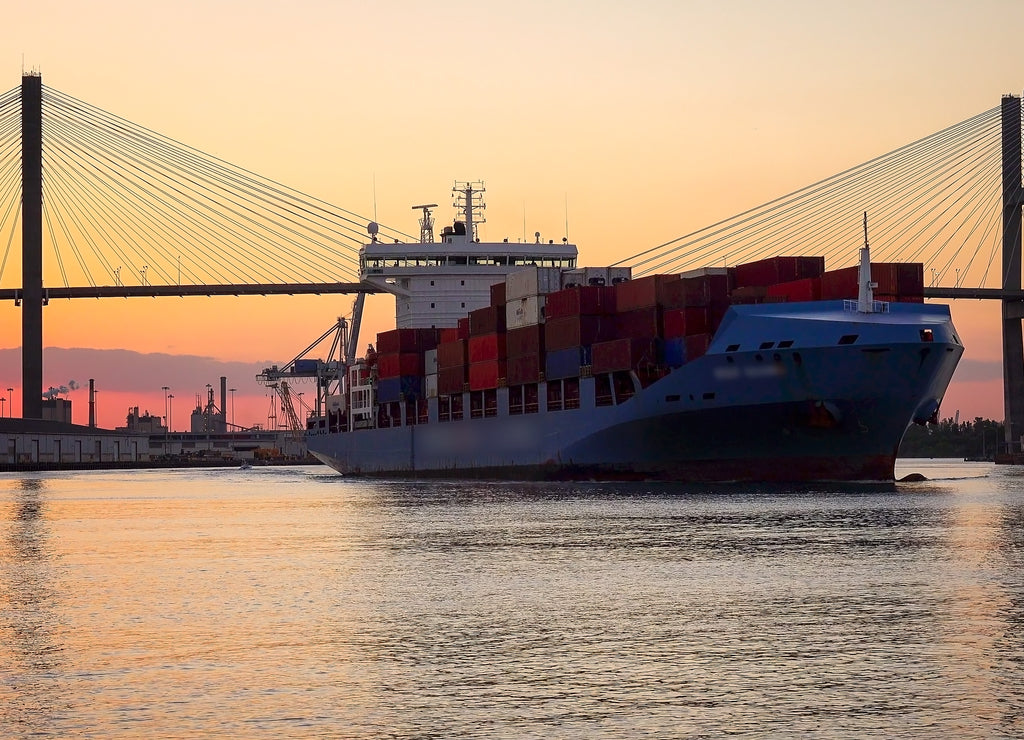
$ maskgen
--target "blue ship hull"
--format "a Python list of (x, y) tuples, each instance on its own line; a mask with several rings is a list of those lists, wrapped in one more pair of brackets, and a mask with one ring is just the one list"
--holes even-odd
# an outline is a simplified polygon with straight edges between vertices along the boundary
[(594, 378), (580, 378), (579, 409), (547, 410), (542, 382), (538, 412), (510, 415), (508, 388), (497, 389), (497, 416), (439, 422), (437, 399), (430, 399), (428, 423), (336, 433), (310, 432), (306, 438), (311, 454), (340, 472), (354, 475), (524, 479), (657, 479), (694, 481), (893, 481), (896, 454), (908, 424), (937, 418), (938, 409), (963, 350), (945, 305), (890, 303), (888, 312), (858, 313), (840, 301), (731, 306), (705, 356), (684, 364), (617, 405), (597, 406)]

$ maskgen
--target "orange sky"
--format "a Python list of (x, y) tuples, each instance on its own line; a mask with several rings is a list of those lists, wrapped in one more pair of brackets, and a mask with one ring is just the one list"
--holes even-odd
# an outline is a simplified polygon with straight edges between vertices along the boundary
[[(497, 4), (462, 1), (360, 3), (341, 1), (132, 3), (112, 0), (81, 3), (44, 1), (6, 7), (0, 37), (10, 75), (0, 91), (19, 86), (22, 66), (42, 72), (44, 84), (253, 171), (356, 212), (412, 234), (417, 229), (411, 204), (448, 201), (454, 179), (485, 179), (489, 193), (484, 238), (519, 237), (524, 231), (561, 239), (568, 209), (569, 233), (586, 265), (612, 262), (804, 186), (998, 105), (1001, 94), (1021, 92), (1018, 29), (1024, 26), (1024, 4), (1017, 2), (735, 2), (552, 0)], [(238, 362), (287, 362), (351, 307), (351, 297), (306, 297), (55, 302), (45, 309), (45, 345), (193, 355)], [(990, 374), (999, 356), (997, 306), (967, 303), (953, 308), (968, 351), (942, 409), (948, 415), (1001, 417), (1001, 390)], [(101, 425), (121, 424), (129, 404), (163, 413), (162, 385), (175, 385), (174, 379), (152, 378), (152, 392), (108, 388), (102, 378)], [(234, 379), (238, 420), (265, 422), (267, 398), (251, 379)], [(364, 338), (391, 326), (394, 310), (388, 298), (375, 298), (364, 326)], [(12, 305), (1, 305), (0, 348), (20, 346), (20, 313)], [(85, 395), (75, 394), (76, 421), (85, 421)], [(4, 273), (0, 287), (17, 287), (21, 275)], [(178, 399), (192, 400), (201, 387), (179, 389)], [(68, 378), (45, 377), (43, 385), (67, 383)], [(0, 380), (0, 387), (21, 385), (15, 377)], [(451, 212), (441, 207), (437, 221), (448, 222)], [(95, 372), (82, 367), (79, 384)]]

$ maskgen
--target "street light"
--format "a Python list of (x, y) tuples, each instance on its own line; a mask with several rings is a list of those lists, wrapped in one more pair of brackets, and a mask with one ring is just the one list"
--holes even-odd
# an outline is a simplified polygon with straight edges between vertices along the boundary
[(165, 409), (164, 418), (165, 424), (168, 424), (167, 429), (169, 429), (168, 408), (168, 392), (170, 389), (170, 387), (165, 385), (161, 387), (164, 393)]
[(172, 427), (173, 427), (172, 421), (173, 415), (173, 401), (174, 395), (170, 394), (168, 397), (169, 404), (168, 411), (168, 426), (169, 430), (173, 431)]
[(8, 414), (9, 418), (12, 415), (13, 411), (12, 396), (13, 388), (7, 388), (8, 396), (7, 401), (8, 399)]

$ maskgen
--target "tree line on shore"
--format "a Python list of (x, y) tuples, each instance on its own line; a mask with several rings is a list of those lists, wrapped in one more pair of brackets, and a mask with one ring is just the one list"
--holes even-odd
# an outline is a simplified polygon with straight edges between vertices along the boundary
[(959, 421), (952, 418), (941, 419), (938, 424), (925, 427), (912, 424), (905, 434), (898, 453), (900, 457), (942, 457), (991, 460), (1004, 445), (1004, 423), (975, 416), (974, 421)]

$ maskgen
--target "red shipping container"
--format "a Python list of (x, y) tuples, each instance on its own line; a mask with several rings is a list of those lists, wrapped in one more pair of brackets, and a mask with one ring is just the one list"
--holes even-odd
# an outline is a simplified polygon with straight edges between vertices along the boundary
[(532, 355), (541, 355), (544, 351), (544, 325), (530, 325), (520, 328), (509, 330), (506, 335), (506, 350), (508, 359)]
[(684, 339), (686, 361), (690, 362), (699, 358), (706, 354), (711, 342), (712, 334), (696, 334), (687, 336)]
[(575, 316), (556, 319), (547, 321), (544, 326), (544, 335), (545, 351), (556, 351), (572, 347), (587, 346), (597, 342), (615, 338), (617, 316)]
[(505, 378), (507, 374), (507, 366), (505, 361), (489, 361), (470, 364), (469, 369), (469, 382), (471, 391), (491, 389), (498, 388), (499, 380)]
[(594, 344), (592, 350), (592, 373), (604, 373), (631, 369), (658, 364), (660, 360), (659, 343), (656, 339), (630, 338), (623, 338)]
[(664, 339), (678, 338), (691, 334), (708, 333), (708, 309), (703, 307), (687, 307), (689, 308), (665, 309), (663, 317), (663, 335)]
[(616, 311), (623, 312), (663, 304), (665, 286), (680, 279), (678, 275), (668, 275), (660, 274), (624, 281), (615, 285), (616, 297)]
[(784, 297), (789, 302), (821, 301), (821, 277), (817, 278), (809, 278), (768, 286), (767, 291), (767, 297)]
[(662, 317), (663, 309), (657, 306), (625, 312), (621, 312), (616, 315), (617, 337), (643, 338), (654, 338), (662, 335)]
[(468, 347), (468, 359), (470, 364), (493, 360), (504, 360), (506, 356), (506, 336), (502, 334), (486, 334), (488, 335), (470, 337)]
[(454, 342), (445, 342), (438, 345), (437, 350), (438, 355), (437, 360), (439, 371), (443, 369), (459, 367), (464, 367), (467, 363), (467, 348), (468, 340), (457, 340)]
[(470, 323), (468, 317), (458, 319), (457, 328), (459, 333), (458, 338), (462, 340), (468, 340), (470, 333)]
[(460, 339), (459, 334), (459, 330), (456, 328), (444, 328), (439, 330), (439, 344), (456, 341)]
[(758, 304), (764, 302), (767, 296), (768, 286), (742, 286), (735, 289), (731, 292), (730, 300), (732, 304)]
[(897, 270), (897, 294), (902, 297), (908, 297), (923, 298), (924, 282), (923, 263), (899, 263)]
[(734, 268), (735, 287), (761, 287), (808, 278), (819, 277), (824, 271), (824, 257), (805, 257), (778, 256), (739, 265)]
[[(408, 329), (395, 329), (389, 331), (378, 333), (376, 351), (380, 354), (386, 354), (410, 352), (421, 352), (436, 347), (436, 330)], [(433, 338), (433, 342), (429, 341)]]
[(615, 312), (615, 290), (613, 286), (577, 286), (547, 294), (545, 309), (545, 315), (547, 319), (569, 316), (610, 314)]
[(438, 374), (438, 391), (439, 395), (448, 395), (462, 393), (467, 379), (466, 370), (465, 366), (457, 366), (459, 367), (440, 368)]
[(857, 267), (828, 271), (821, 275), (821, 296), (823, 300), (853, 299), (858, 297), (858, 271)]
[(540, 354), (535, 354), (511, 357), (507, 360), (507, 385), (512, 386), (539, 382), (544, 365)]
[(503, 307), (506, 302), (506, 286), (505, 282), (501, 282), (490, 285), (490, 305), (493, 307)]
[(422, 376), (424, 372), (424, 359), (422, 354), (416, 353), (390, 353), (386, 354), (378, 354), (378, 378), (393, 378), (401, 376)]
[(487, 306), (470, 312), (469, 317), (469, 337), (505, 332), (506, 313), (504, 307)]

